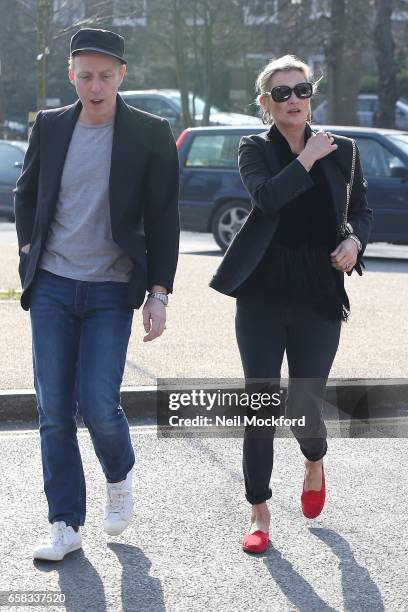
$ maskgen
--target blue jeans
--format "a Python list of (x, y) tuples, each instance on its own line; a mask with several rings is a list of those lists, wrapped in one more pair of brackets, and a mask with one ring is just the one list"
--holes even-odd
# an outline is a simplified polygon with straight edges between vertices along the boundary
[(77, 437), (76, 416), (78, 410), (90, 434), (95, 451), (108, 482), (116, 482), (124, 479), (134, 464), (135, 460), (127, 419), (120, 405), (120, 391), (133, 317), (133, 309), (127, 302), (128, 283), (114, 282), (83, 282), (55, 275), (45, 270), (39, 270), (31, 291), (30, 308), (32, 331), (34, 381), (38, 404), (44, 486), (49, 508), (48, 522), (63, 521), (72, 525), (84, 525), (86, 512), (86, 491), (84, 475)]

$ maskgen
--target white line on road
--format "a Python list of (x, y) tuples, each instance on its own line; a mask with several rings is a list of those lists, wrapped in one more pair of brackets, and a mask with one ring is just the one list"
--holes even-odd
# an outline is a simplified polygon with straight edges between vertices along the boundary
[[(36, 430), (23, 430), (14, 430), (0, 431), (0, 438), (25, 437), (39, 437), (39, 431), (35, 429)], [(157, 426), (147, 425), (141, 426), (130, 426), (131, 433), (148, 435), (157, 434)], [(80, 427), (77, 432), (80, 437), (89, 436), (88, 430), (84, 427)]]

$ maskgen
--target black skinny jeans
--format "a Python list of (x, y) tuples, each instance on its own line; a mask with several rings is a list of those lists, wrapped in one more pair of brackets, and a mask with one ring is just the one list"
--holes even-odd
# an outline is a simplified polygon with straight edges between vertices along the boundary
[[(275, 379), (279, 384), (284, 353), (286, 348), (289, 374), (288, 393), (285, 416), (291, 418), (306, 417), (306, 428), (290, 427), (298, 441), (303, 455), (311, 461), (317, 461), (325, 455), (327, 450), (327, 432), (322, 415), (322, 400), (330, 370), (339, 344), (341, 321), (331, 320), (299, 305), (290, 304), (282, 299), (253, 292), (237, 297), (236, 322), (236, 335), (246, 381), (249, 385), (249, 379)], [(274, 427), (263, 428), (246, 425), (243, 444), (243, 466), (246, 500), (253, 505), (266, 501), (271, 497), (270, 481), (273, 465)], [(301, 381), (293, 379), (311, 379)]]

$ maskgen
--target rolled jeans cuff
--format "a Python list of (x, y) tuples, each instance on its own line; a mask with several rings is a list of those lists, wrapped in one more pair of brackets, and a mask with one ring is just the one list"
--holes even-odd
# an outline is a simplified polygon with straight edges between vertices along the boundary
[(246, 500), (251, 504), (253, 505), (262, 503), (266, 501), (272, 497), (272, 492), (270, 488), (269, 488), (267, 492), (266, 491), (264, 495), (253, 496), (247, 493), (245, 493)]
[(326, 454), (328, 449), (327, 441), (325, 439), (324, 444), (324, 449), (322, 452), (318, 452), (318, 451), (314, 453), (309, 452), (304, 448), (300, 444), (300, 449), (302, 453), (305, 457), (307, 459), (310, 461), (314, 461), (314, 462), (318, 461), (323, 458)]

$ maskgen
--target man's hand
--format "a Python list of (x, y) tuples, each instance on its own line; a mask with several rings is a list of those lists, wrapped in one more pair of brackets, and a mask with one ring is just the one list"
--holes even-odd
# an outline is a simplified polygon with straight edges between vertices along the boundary
[(27, 244), (23, 246), (22, 245), (21, 252), (22, 252), (26, 254), (28, 254), (28, 253), (30, 249), (30, 243)]
[(143, 322), (144, 328), (147, 334), (143, 339), (144, 343), (150, 341), (160, 336), (165, 328), (166, 316), (166, 307), (160, 300), (153, 298), (148, 298), (143, 308)]
[(349, 238), (345, 238), (330, 255), (331, 259), (331, 265), (336, 269), (343, 272), (347, 272), (353, 268), (357, 260), (358, 252), (358, 248), (356, 242)]

